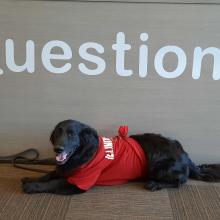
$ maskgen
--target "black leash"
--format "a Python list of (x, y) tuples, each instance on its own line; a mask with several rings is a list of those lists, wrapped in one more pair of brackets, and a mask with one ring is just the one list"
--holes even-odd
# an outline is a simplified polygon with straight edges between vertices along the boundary
[(39, 152), (37, 149), (31, 148), (16, 154), (8, 156), (0, 156), (0, 163), (9, 163), (13, 165), (14, 167), (26, 170), (37, 172), (46, 173), (51, 172), (48, 170), (44, 170), (35, 168), (31, 168), (24, 166), (19, 165), (17, 164), (22, 164), (41, 165), (55, 165), (56, 163), (56, 162), (54, 158), (48, 158), (39, 160)]

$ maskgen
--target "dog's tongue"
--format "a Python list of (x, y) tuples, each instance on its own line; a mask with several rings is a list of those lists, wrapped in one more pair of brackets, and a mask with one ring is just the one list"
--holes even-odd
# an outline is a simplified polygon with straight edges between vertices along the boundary
[(64, 161), (66, 159), (67, 155), (66, 153), (61, 153), (56, 156), (56, 160), (60, 162)]

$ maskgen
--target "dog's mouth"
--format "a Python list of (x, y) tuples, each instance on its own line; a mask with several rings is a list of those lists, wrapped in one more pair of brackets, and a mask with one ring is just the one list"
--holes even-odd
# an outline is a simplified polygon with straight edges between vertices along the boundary
[(72, 152), (66, 153), (67, 152), (63, 152), (56, 155), (56, 162), (59, 164), (64, 164), (69, 158), (72, 154)]

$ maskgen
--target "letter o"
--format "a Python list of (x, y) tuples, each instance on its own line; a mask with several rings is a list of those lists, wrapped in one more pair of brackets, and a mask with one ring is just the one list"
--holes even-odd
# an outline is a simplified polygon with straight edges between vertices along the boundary
[[(186, 66), (186, 55), (184, 51), (179, 47), (175, 46), (166, 46), (159, 49), (155, 56), (154, 63), (155, 69), (156, 71), (161, 77), (168, 78), (170, 79), (179, 77), (184, 71)], [(174, 53), (176, 54), (178, 59), (178, 63), (176, 69), (173, 71), (169, 72), (164, 69), (163, 65), (163, 61), (164, 57), (167, 53)]]

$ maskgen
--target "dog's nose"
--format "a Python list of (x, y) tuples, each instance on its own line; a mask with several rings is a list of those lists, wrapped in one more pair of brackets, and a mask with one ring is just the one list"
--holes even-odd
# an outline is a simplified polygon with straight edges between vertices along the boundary
[(54, 147), (54, 151), (57, 153), (62, 153), (64, 151), (64, 147), (59, 145)]

